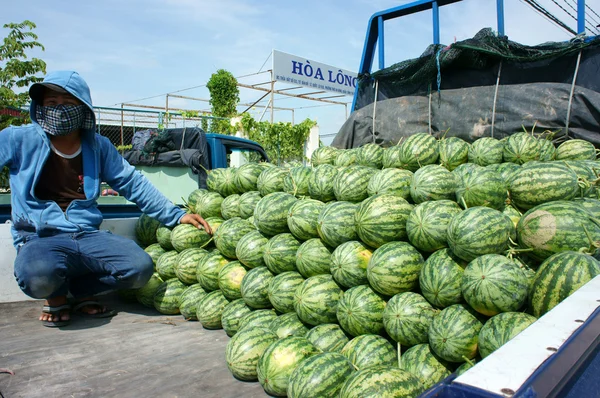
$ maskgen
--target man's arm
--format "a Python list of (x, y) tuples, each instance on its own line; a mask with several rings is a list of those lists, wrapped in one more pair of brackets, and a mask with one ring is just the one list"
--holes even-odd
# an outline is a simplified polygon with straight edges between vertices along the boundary
[(13, 160), (15, 147), (13, 140), (14, 129), (11, 126), (0, 131), (0, 170), (6, 165), (10, 166)]

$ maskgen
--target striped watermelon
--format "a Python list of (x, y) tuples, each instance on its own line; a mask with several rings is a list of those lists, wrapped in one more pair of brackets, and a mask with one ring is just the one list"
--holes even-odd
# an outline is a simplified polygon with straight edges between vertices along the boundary
[(460, 258), (466, 261), (471, 261), (477, 257), (486, 254), (501, 253), (508, 248), (510, 235), (514, 230), (512, 221), (500, 211), (486, 207), (472, 207), (454, 216), (448, 226), (448, 244), (453, 253)]
[(292, 398), (319, 397), (320, 398), (337, 398), (343, 384), (346, 380), (354, 371), (351, 363), (342, 354), (335, 352), (326, 352), (309, 357), (300, 363), (290, 375), (287, 392), (287, 397)]
[[(597, 218), (595, 219), (600, 219), (600, 200), (591, 198), (577, 198), (573, 200), (577, 203), (590, 213), (592, 217)], [(146, 252), (149, 252), (150, 247), (146, 248)], [(150, 245), (153, 246), (155, 245)]]
[(241, 317), (238, 324), (238, 332), (242, 330), (246, 327), (250, 329), (260, 328), (264, 328), (268, 329), (273, 320), (277, 318), (277, 315), (275, 311), (270, 309), (259, 309), (261, 310), (256, 310)]
[(507, 198), (507, 186), (500, 174), (487, 168), (480, 168), (474, 170), (459, 181), (456, 190), (456, 201), (465, 207), (485, 206), (499, 210), (504, 209)]
[(374, 366), (398, 366), (396, 351), (390, 342), (381, 336), (372, 334), (365, 334), (352, 338), (344, 347), (341, 352), (350, 362), (354, 365), (355, 369), (359, 370)]
[(311, 173), (312, 173), (312, 168), (308, 167), (301, 166), (290, 169), (289, 174), (285, 176), (284, 180), (283, 189), (284, 192), (291, 194), (297, 197), (301, 197), (308, 196), (308, 185)]
[(464, 163), (453, 170), (452, 172), (455, 176), (456, 181), (458, 186), (458, 184), (463, 178), (474, 170), (481, 168), (481, 166), (479, 166), (473, 163)]
[(520, 247), (526, 249), (532, 249), (527, 255), (542, 261), (555, 253), (566, 251), (579, 251), (583, 249), (593, 254), (598, 250), (594, 242), (600, 241), (600, 228), (595, 219), (576, 202), (556, 201), (536, 206), (525, 213), (521, 218), (517, 226), (517, 236)]
[(452, 362), (464, 362), (464, 358), (471, 359), (477, 355), (478, 343), (478, 334), (483, 325), (479, 319), (475, 316), (463, 305), (459, 304), (455, 304), (443, 309), (433, 320), (429, 330), (429, 343), (434, 352), (444, 360)]
[(555, 158), (558, 160), (596, 160), (596, 150), (593, 144), (587, 141), (579, 139), (573, 139), (564, 142), (556, 148), (556, 154)]
[(438, 142), (440, 165), (451, 171), (460, 165), (466, 163), (468, 159), (469, 144), (465, 141), (457, 137), (442, 138)]
[(487, 316), (493, 316), (499, 313), (519, 310), (526, 302), (529, 283), (525, 272), (513, 261), (501, 255), (495, 254), (488, 254), (477, 258), (468, 264), (464, 271), (463, 279), (461, 287), (463, 296), (469, 305), (478, 312)]
[(268, 288), (270, 283), (273, 278), (273, 274), (265, 267), (261, 266), (248, 271), (243, 278), (241, 282), (241, 296), (249, 307), (256, 309), (271, 308), (271, 305), (268, 294)]
[(197, 283), (197, 268), (200, 261), (208, 253), (205, 249), (197, 248), (189, 248), (179, 253), (176, 260), (175, 273), (177, 278), (185, 284), (190, 285)]
[(198, 320), (205, 329), (218, 329), (222, 328), (221, 318), (224, 308), (229, 302), (222, 292), (218, 290), (206, 294), (204, 297), (203, 296), (197, 304), (197, 308), (196, 315)]
[(450, 249), (441, 249), (432, 254), (425, 262), (420, 273), (419, 280), (421, 292), (426, 299), (434, 306), (440, 308), (444, 308), (454, 304), (458, 304), (462, 302), (462, 293), (461, 286), (464, 270), (461, 264), (462, 260), (457, 259), (452, 253)]
[(513, 206), (512, 205), (508, 205), (502, 210), (503, 214), (510, 218), (514, 226), (516, 230), (516, 228), (521, 217), (522, 217), (522, 213)]
[(216, 290), (219, 288), (218, 283), (218, 275), (220, 271), (229, 261), (228, 259), (223, 256), (216, 250), (205, 255), (199, 262), (196, 271), (197, 280), (204, 290), (208, 292)]
[(333, 164), (336, 166), (341, 167), (349, 166), (357, 163), (358, 148), (352, 148), (350, 149), (343, 149), (337, 151), (337, 155)]
[(134, 229), (135, 236), (137, 241), (141, 246), (146, 247), (157, 242), (156, 232), (160, 225), (160, 222), (144, 213), (137, 219)]
[(483, 137), (473, 142), (469, 148), (468, 159), (470, 163), (474, 163), (480, 166), (487, 166), (496, 163), (501, 163), (503, 158), (504, 143), (492, 137)]
[(209, 217), (204, 220), (209, 224), (209, 225), (211, 228), (213, 236), (216, 231), (225, 220), (221, 219), (223, 218), (215, 217)]
[(479, 347), (479, 352), (482, 358), (486, 357), (516, 336), (537, 320), (536, 318), (528, 314), (517, 312), (506, 312), (497, 315), (491, 318), (484, 324), (479, 333), (478, 341)]
[(374, 366), (359, 371), (350, 376), (342, 386), (339, 397), (342, 398), (370, 398), (393, 397), (417, 397), (424, 390), (419, 380), (406, 371), (393, 366)]
[(270, 326), (270, 330), (277, 334), (280, 339), (290, 336), (302, 337), (306, 335), (309, 329), (301, 322), (299, 318), (295, 312), (290, 312), (279, 316), (271, 322)]
[(269, 345), (259, 359), (257, 366), (257, 373), (259, 382), (267, 394), (274, 396), (287, 396), (287, 390), (290, 376), (294, 369), (304, 360), (318, 353), (315, 347), (305, 339), (301, 337), (290, 336), (279, 340)]
[(317, 275), (330, 273), (332, 249), (325, 244), (321, 239), (315, 238), (302, 243), (298, 249), (296, 255), (296, 266), (299, 273), (306, 278)]
[(264, 248), (268, 241), (266, 237), (258, 231), (254, 230), (249, 232), (240, 238), (236, 247), (236, 256), (240, 262), (249, 268), (254, 268), (266, 265), (263, 258), (264, 252)]
[(514, 163), (498, 163), (496, 164), (492, 164), (485, 167), (487, 169), (499, 173), (506, 185), (507, 188), (512, 181), (517, 171), (522, 167)]
[(411, 244), (420, 250), (427, 252), (432, 252), (442, 248), (447, 247), (447, 228), (452, 218), (457, 214), (461, 212), (461, 208), (455, 202), (448, 200), (441, 200), (437, 201), (428, 201), (420, 204), (413, 208), (406, 222), (406, 229), (408, 238)]
[(218, 169), (213, 169), (208, 173), (206, 182), (207, 184), (208, 190), (212, 192), (216, 192), (220, 191), (220, 188), (223, 183), (225, 176), (224, 176), (226, 172), (225, 168), (216, 168)]
[(197, 228), (196, 226), (189, 224), (179, 224), (171, 231), (171, 242), (174, 249), (179, 252), (191, 248), (200, 248), (206, 246), (212, 238), (204, 229)]
[(252, 309), (246, 305), (243, 299), (238, 299), (232, 301), (225, 306), (222, 313), (221, 318), (222, 326), (227, 335), (231, 337), (237, 333), (240, 321), (243, 316), (252, 312)]
[(279, 274), (288, 271), (296, 271), (296, 253), (301, 244), (291, 233), (284, 233), (275, 236), (268, 241), (264, 248), (263, 258), (268, 269), (274, 274)]
[(314, 327), (305, 335), (305, 338), (313, 344), (319, 351), (324, 352), (332, 351), (335, 352), (341, 352), (344, 346), (350, 341), (338, 324), (322, 324)]
[(284, 181), (285, 177), (289, 174), (289, 170), (281, 167), (271, 167), (263, 170), (259, 176), (257, 182), (257, 188), (260, 193), (263, 197), (269, 194), (276, 192), (282, 192), (284, 189)]
[(148, 281), (144, 286), (136, 290), (136, 298), (138, 302), (147, 307), (154, 308), (154, 296), (156, 292), (160, 285), (164, 282), (158, 273), (154, 273)]
[(344, 292), (338, 303), (336, 316), (339, 323), (343, 330), (353, 336), (369, 334), (379, 334), (384, 330), (383, 323), (383, 312), (386, 305), (385, 301), (367, 285), (360, 285), (351, 288)]
[(376, 172), (370, 179), (367, 188), (367, 193), (369, 197), (378, 194), (390, 194), (407, 199), (410, 197), (410, 186), (413, 176), (412, 171), (395, 168), (387, 168)]
[(331, 275), (316, 275), (305, 280), (296, 290), (294, 296), (294, 309), (302, 322), (315, 326), (324, 323), (331, 323), (337, 320), (336, 316), (337, 306), (339, 301), (343, 294), (341, 288), (336, 284)]
[(227, 300), (233, 300), (242, 298), (241, 291), (241, 285), (242, 281), (248, 270), (238, 261), (232, 261), (221, 268), (218, 274), (218, 284), (219, 288)]
[(337, 247), (333, 252), (331, 258), (331, 266), (330, 271), (335, 281), (340, 285), (347, 288), (368, 283), (366, 270), (369, 261), (372, 255), (372, 251), (359, 241), (349, 241)]
[(166, 253), (166, 250), (161, 247), (159, 243), (154, 243), (145, 248), (145, 252), (149, 254), (155, 266), (158, 260), (162, 254)]
[(187, 320), (197, 320), (197, 314), (196, 316), (198, 302), (207, 294), (198, 283), (188, 286), (182, 293), (180, 297), (179, 309), (182, 316)]
[(174, 250), (174, 249), (171, 242), (171, 234), (172, 228), (167, 227), (163, 225), (161, 225), (157, 228), (156, 233), (156, 237), (157, 241), (162, 248), (166, 251)]
[(275, 192), (260, 199), (256, 206), (254, 214), (254, 223), (258, 230), (264, 234), (272, 236), (282, 233), (288, 232), (287, 217), (290, 207), (298, 200), (292, 195), (281, 192)]
[(598, 177), (591, 166), (587, 164), (583, 161), (564, 161), (564, 164), (573, 171), (575, 172), (578, 178), (579, 185), (579, 189), (576, 196), (579, 197), (587, 197), (596, 198), (598, 197), (596, 184), (593, 183)]
[(248, 233), (255, 230), (254, 226), (246, 220), (237, 217), (225, 221), (217, 230), (214, 234), (214, 240), (217, 248), (223, 256), (233, 259), (236, 259), (236, 247), (241, 238)]
[(212, 217), (217, 217), (222, 218), (221, 207), (222, 203), (224, 199), (219, 193), (215, 192), (208, 192), (200, 198), (197, 204), (196, 210), (199, 215), (206, 219)]
[(190, 212), (198, 214), (197, 213), (197, 204), (199, 200), (204, 194), (208, 192), (208, 190), (203, 188), (198, 188), (200, 189), (196, 189), (189, 194), (187, 202), (187, 206), (190, 211)]
[(382, 164), (383, 168), (395, 168), (404, 169), (403, 164), (400, 159), (402, 149), (400, 145), (395, 145), (390, 147), (385, 148), (382, 159)]
[(592, 257), (588, 255), (571, 251), (564, 252), (555, 254), (545, 260), (539, 268), (533, 281), (529, 298), (529, 306), (534, 316), (539, 317), (545, 314), (578, 289), (600, 273), (600, 265), (598, 261)]
[(304, 282), (304, 278), (297, 272), (293, 271), (288, 271), (275, 276), (269, 282), (267, 293), (268, 298), (272, 306), (281, 313), (285, 313), (294, 312), (294, 295), (297, 288)]
[(264, 167), (256, 163), (247, 163), (242, 165), (235, 170), (234, 181), (238, 192), (243, 193), (253, 191), (257, 191), (257, 181), (260, 174), (264, 171)]
[(453, 173), (439, 165), (427, 165), (417, 170), (414, 175), (411, 185), (410, 192), (413, 201), (418, 204), (430, 200), (439, 200), (446, 199), (451, 200), (455, 199), (455, 192), (458, 185), (458, 181)]
[(292, 205), (287, 215), (287, 224), (290, 231), (295, 237), (301, 240), (308, 240), (312, 238), (318, 238), (317, 223), (320, 212), (324, 206), (324, 202), (308, 198), (306, 199), (299, 200)]
[(413, 207), (404, 199), (398, 196), (391, 194), (378, 194), (365, 200), (359, 205), (355, 216), (356, 232), (359, 238), (368, 245), (375, 248), (379, 247), (388, 242), (407, 238), (406, 224)]
[(260, 192), (256, 191), (248, 191), (241, 195), (238, 203), (239, 209), (239, 216), (244, 219), (247, 219), (253, 216), (255, 208), (258, 202), (261, 198)]
[(208, 172), (207, 181), (207, 185), (209, 190), (217, 192), (224, 197), (226, 197), (233, 194), (238, 193), (237, 187), (235, 181), (236, 168), (232, 167), (225, 168), (213, 169)]
[(550, 139), (542, 138), (539, 139), (540, 145), (540, 161), (550, 161), (555, 159), (556, 153), (556, 149), (554, 145)]
[(409, 137), (400, 144), (400, 149), (399, 158), (400, 164), (398, 167), (410, 170), (414, 172), (426, 165), (430, 165), (436, 163), (439, 157), (438, 142), (432, 135), (425, 133), (418, 133)]
[(428, 342), (428, 330), (431, 323), (438, 311), (433, 308), (422, 296), (417, 293), (411, 292), (405, 292), (393, 296), (386, 304), (383, 314), (383, 324), (386, 331), (393, 340), (403, 345), (408, 347)]
[(221, 205), (221, 211), (223, 219), (227, 220), (236, 217), (240, 217), (239, 204), (241, 195), (237, 194), (233, 194), (226, 197), (223, 201)]
[(389, 296), (414, 289), (418, 284), (418, 279), (420, 271), (424, 263), (422, 255), (412, 246), (405, 242), (390, 242), (383, 245), (374, 251), (367, 269), (367, 275), (369, 283), (374, 290), (382, 294)]
[(164, 281), (178, 277), (175, 272), (178, 256), (178, 252), (174, 250), (171, 250), (160, 256), (157, 262), (156, 267), (157, 272)]
[(333, 187), (334, 180), (338, 172), (338, 168), (329, 164), (322, 164), (322, 165), (315, 167), (309, 178), (308, 191), (311, 198), (324, 202), (328, 202), (335, 199), (335, 195)]
[(518, 207), (526, 210), (543, 203), (559, 200), (570, 200), (574, 198), (579, 191), (578, 178), (576, 173), (562, 162), (551, 162), (547, 163), (537, 162), (524, 165), (515, 174), (509, 188), (511, 201)]
[(332, 202), (324, 206), (318, 218), (317, 225), (317, 231), (322, 240), (328, 245), (334, 248), (345, 242), (352, 240), (356, 240), (357, 236), (355, 224), (355, 217), (358, 207), (357, 205), (349, 202)]
[(457, 368), (454, 373), (456, 376), (457, 377), (464, 373), (471, 368), (477, 363), (477, 360), (476, 359), (472, 359), (464, 363)]
[(530, 161), (539, 160), (540, 156), (540, 150), (541, 142), (531, 134), (523, 132), (510, 135), (505, 142), (503, 150), (503, 158), (504, 162), (510, 162), (518, 164), (523, 164)]
[(165, 315), (174, 315), (180, 313), (179, 304), (180, 297), (187, 287), (187, 286), (177, 279), (170, 279), (160, 284), (155, 293), (153, 299), (154, 306), (156, 310)]
[(359, 202), (368, 197), (367, 189), (370, 179), (378, 170), (371, 167), (354, 165), (352, 166), (345, 167), (338, 172), (334, 179), (333, 183), (334, 195), (338, 201)]
[(451, 365), (439, 357), (433, 352), (428, 344), (418, 344), (408, 349), (402, 354), (401, 361), (401, 368), (419, 379), (425, 389), (430, 388), (447, 377), (451, 374)]
[(334, 162), (338, 154), (338, 150), (336, 148), (328, 146), (321, 146), (314, 151), (311, 155), (311, 163), (314, 168), (320, 165), (327, 164), (332, 165)]
[(237, 332), (227, 344), (225, 353), (227, 366), (234, 377), (244, 381), (254, 381), (258, 379), (257, 370), (257, 365), (260, 357), (265, 351), (267, 347), (278, 340), (276, 334), (265, 328), (248, 328)]
[[(379, 169), (381, 169), (383, 164), (383, 157), (384, 149), (380, 146), (374, 143), (369, 143), (364, 145), (357, 149), (357, 153), (356, 160), (359, 165)], [(343, 200), (342, 198), (337, 200)]]

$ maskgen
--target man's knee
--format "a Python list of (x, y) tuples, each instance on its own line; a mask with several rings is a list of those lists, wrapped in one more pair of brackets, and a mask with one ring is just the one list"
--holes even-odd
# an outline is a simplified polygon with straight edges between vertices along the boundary
[(124, 278), (121, 279), (121, 288), (141, 288), (148, 282), (154, 271), (154, 265), (151, 257), (145, 252), (141, 250), (141, 253), (136, 257), (131, 269)]
[(64, 277), (60, 275), (60, 271), (47, 261), (37, 260), (29, 262), (25, 266), (15, 267), (15, 276), (19, 286), (24, 293), (33, 298), (40, 299), (50, 297), (63, 287), (65, 282)]

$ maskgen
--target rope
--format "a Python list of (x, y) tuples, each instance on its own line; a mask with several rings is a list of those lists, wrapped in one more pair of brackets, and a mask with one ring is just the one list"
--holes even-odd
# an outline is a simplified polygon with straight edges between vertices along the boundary
[(374, 100), (373, 113), (372, 120), (373, 118), (372, 133), (372, 142), (374, 143), (376, 142), (375, 133), (375, 127), (376, 113), (376, 109), (378, 93), (378, 80), (375, 80), (375, 93)]
[(495, 88), (493, 104), (492, 117), (491, 132), (491, 136), (493, 139), (494, 135), (494, 129), (495, 123), (496, 109), (497, 99), (499, 88), (501, 73), (503, 62), (501, 58), (499, 65), (499, 67), (497, 76), (497, 80)]
[(432, 133), (432, 99), (431, 84), (429, 84), (428, 106), (428, 123), (429, 131), (428, 129), (430, 136)]
[(582, 51), (581, 50), (578, 54), (577, 61), (574, 73), (573, 80), (571, 88), (569, 97), (569, 101), (567, 110), (567, 114), (565, 126), (565, 131), (567, 138), (569, 135), (569, 125), (571, 110), (572, 103), (576, 81), (582, 53)]

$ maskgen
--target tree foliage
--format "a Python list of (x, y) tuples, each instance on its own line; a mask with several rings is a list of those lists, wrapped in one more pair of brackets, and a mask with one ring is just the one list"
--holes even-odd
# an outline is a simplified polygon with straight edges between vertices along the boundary
[[(212, 74), (207, 84), (210, 94), (210, 102), (213, 116), (227, 118), (235, 117), (237, 114), (237, 105), (239, 102), (239, 91), (236, 78), (229, 72), (220, 68), (217, 72)], [(228, 120), (218, 120), (214, 119), (211, 124), (214, 132), (225, 134), (232, 134), (234, 131)]]

